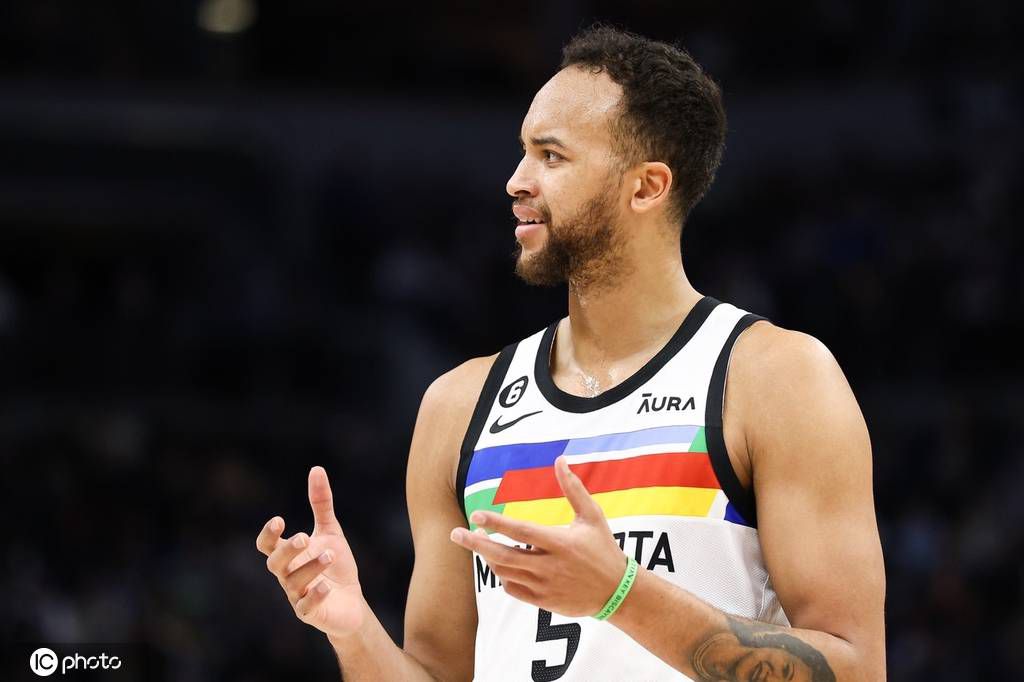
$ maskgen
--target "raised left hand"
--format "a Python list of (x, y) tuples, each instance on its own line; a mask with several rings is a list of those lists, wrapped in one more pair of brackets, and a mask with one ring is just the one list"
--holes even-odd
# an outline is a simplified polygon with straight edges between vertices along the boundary
[[(558, 457), (554, 466), (557, 481), (575, 513), (575, 519), (566, 527), (551, 527), (509, 518), (492, 512), (474, 511), (470, 520), (482, 528), (474, 532), (458, 526), (451, 533), (452, 541), (479, 554), (501, 580), (504, 589), (511, 596), (552, 612), (571, 617), (594, 615), (600, 611), (616, 589), (626, 568), (626, 558), (612, 534), (603, 512), (577, 475), (571, 471), (564, 457)], [(491, 540), (483, 529), (498, 532), (531, 548), (511, 547)]]

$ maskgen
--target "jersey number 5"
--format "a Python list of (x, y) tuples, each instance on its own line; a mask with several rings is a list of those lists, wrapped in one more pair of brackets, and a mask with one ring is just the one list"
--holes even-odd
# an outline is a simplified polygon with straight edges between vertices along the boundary
[(565, 639), (567, 642), (564, 663), (558, 665), (548, 666), (546, 660), (532, 660), (532, 681), (537, 682), (549, 682), (561, 678), (567, 670), (577, 650), (581, 634), (581, 626), (577, 623), (568, 623), (551, 626), (552, 615), (550, 611), (539, 609), (537, 631), (537, 642)]

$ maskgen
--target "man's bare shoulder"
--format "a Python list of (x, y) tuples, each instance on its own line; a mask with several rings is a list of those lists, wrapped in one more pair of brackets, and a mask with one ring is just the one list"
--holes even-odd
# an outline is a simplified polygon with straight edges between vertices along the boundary
[(491, 356), (472, 358), (440, 376), (432, 382), (423, 395), (410, 454), (410, 470), (443, 472), (449, 488), (454, 489), (461, 445), (466, 433), (476, 404), (488, 374), (496, 358), (496, 354)]
[(423, 397), (421, 410), (425, 410), (441, 418), (447, 417), (456, 418), (465, 413), (467, 418), (472, 413), (487, 376), (497, 356), (495, 355), (472, 358), (436, 378), (427, 389)]
[(823, 342), (809, 334), (780, 327), (767, 321), (759, 321), (743, 332), (737, 340), (730, 363), (729, 382), (738, 381), (760, 393), (766, 390), (772, 393), (789, 388), (798, 389), (810, 382), (818, 386), (823, 381), (842, 380), (842, 385), (846, 383), (835, 357)]
[(781, 461), (785, 459), (779, 451), (801, 452), (808, 458), (808, 448), (797, 447), (805, 441), (810, 442), (816, 433), (824, 429), (834, 435), (845, 434), (858, 441), (866, 440), (866, 429), (854, 394), (838, 362), (827, 346), (814, 336), (762, 321), (751, 326), (738, 339), (730, 364), (728, 390), (743, 424), (743, 437), (751, 457), (757, 460), (758, 453), (773, 452), (772, 458)]

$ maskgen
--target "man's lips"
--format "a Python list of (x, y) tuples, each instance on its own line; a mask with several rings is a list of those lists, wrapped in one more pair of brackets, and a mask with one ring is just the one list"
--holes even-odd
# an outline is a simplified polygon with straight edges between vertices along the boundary
[(515, 229), (515, 237), (520, 240), (528, 236), (538, 232), (545, 228), (545, 223), (519, 223)]
[(531, 222), (544, 223), (544, 215), (538, 210), (522, 204), (513, 204), (513, 213), (518, 220), (522, 223), (527, 223)]

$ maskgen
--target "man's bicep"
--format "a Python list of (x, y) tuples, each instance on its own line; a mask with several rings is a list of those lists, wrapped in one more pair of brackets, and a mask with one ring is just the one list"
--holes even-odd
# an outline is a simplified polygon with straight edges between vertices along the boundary
[(761, 397), (771, 405), (760, 412), (751, 439), (760, 536), (764, 557), (776, 592), (793, 626), (826, 632), (851, 642), (873, 666), (881, 663), (883, 639), (884, 572), (873, 502), (870, 439), (857, 402), (838, 364), (826, 348), (813, 338), (784, 331), (767, 360), (775, 391)]
[(473, 675), (474, 644), (477, 621), (471, 556), (449, 539), (452, 528), (467, 525), (454, 493), (454, 474), (461, 444), (482, 385), (494, 358), (478, 358), (464, 364), (435, 381), (424, 395), (410, 449), (407, 477), (407, 499), (416, 557), (406, 607), (404, 648), (441, 680), (471, 679)]

